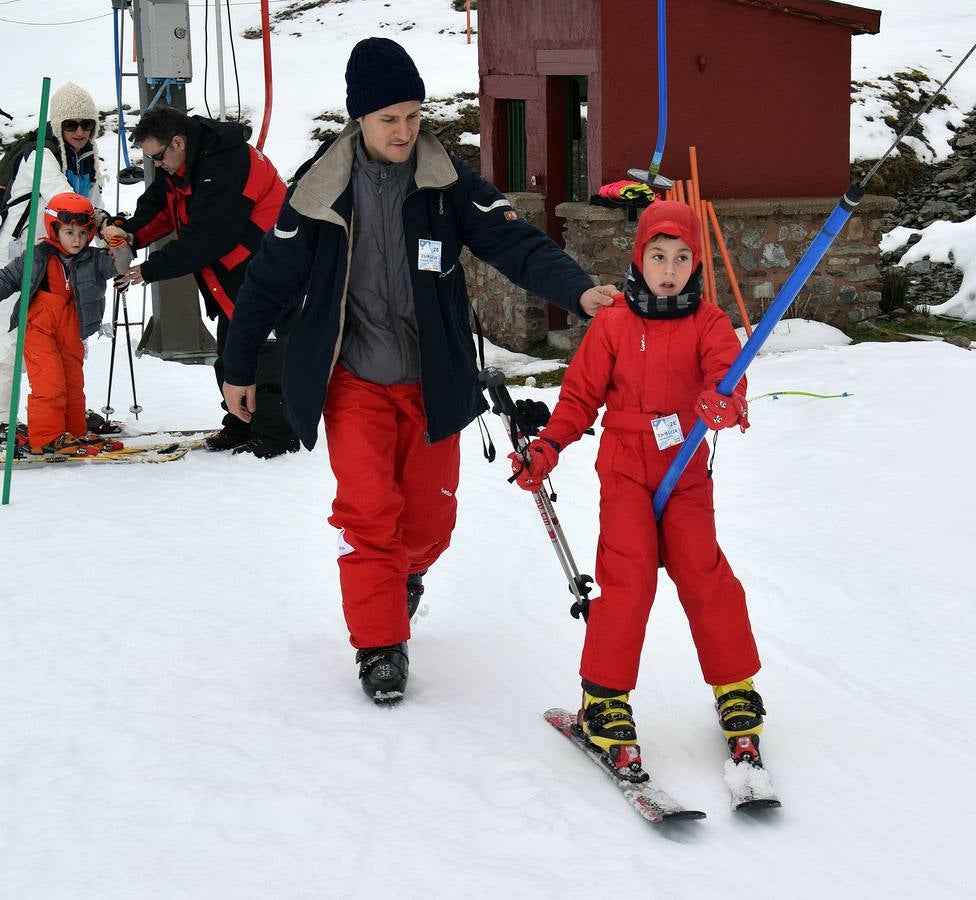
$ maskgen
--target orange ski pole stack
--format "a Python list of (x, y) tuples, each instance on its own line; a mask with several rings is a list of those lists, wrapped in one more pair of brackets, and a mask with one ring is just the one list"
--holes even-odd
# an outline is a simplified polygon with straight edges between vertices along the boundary
[(752, 328), (727, 247), (712, 202), (701, 197), (696, 147), (689, 147), (691, 178), (687, 180), (676, 180), (673, 187), (665, 192), (664, 199), (684, 203), (692, 207), (700, 220), (702, 231), (702, 256), (703, 298), (710, 302), (717, 302), (718, 293), (716, 286), (712, 238), (722, 260), (731, 289), (747, 335), (752, 336)]

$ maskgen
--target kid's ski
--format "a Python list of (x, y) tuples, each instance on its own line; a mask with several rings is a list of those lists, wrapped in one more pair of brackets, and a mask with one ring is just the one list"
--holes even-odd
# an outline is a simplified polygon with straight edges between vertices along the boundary
[(732, 811), (738, 811), (777, 808), (782, 806), (768, 772), (763, 766), (758, 747), (758, 738), (752, 735), (729, 739), (730, 759), (725, 761), (724, 778), (730, 791)]
[[(96, 464), (161, 463), (180, 459), (188, 452), (188, 448), (179, 446), (171, 442), (167, 445), (156, 447), (127, 447), (112, 451), (106, 451), (90, 456), (77, 456), (51, 453), (39, 455), (27, 454), (13, 460), (13, 467), (23, 467), (37, 465), (68, 463)], [(0, 456), (0, 466), (5, 462), (4, 457)]]
[(686, 808), (668, 794), (660, 787), (651, 773), (644, 771), (648, 776), (646, 781), (634, 782), (620, 777), (609, 768), (601, 755), (575, 727), (577, 715), (564, 709), (554, 708), (543, 713), (546, 721), (559, 731), (588, 756), (620, 789), (628, 803), (645, 819), (653, 823), (705, 818), (705, 812)]
[(206, 443), (206, 438), (213, 431), (194, 431), (178, 432), (180, 431), (162, 432), (151, 432), (135, 435), (122, 435), (125, 441), (126, 447), (136, 450), (142, 450), (178, 448), (189, 450), (205, 447)]

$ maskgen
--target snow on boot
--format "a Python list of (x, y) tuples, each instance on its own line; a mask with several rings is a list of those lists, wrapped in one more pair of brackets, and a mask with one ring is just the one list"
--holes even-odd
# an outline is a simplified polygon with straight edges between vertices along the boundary
[(422, 598), (424, 591), (423, 578), (427, 570), (421, 572), (410, 574), (406, 581), (408, 618), (411, 620), (416, 613)]
[(766, 713), (761, 697), (754, 689), (753, 680), (749, 678), (735, 683), (712, 686), (716, 702), (716, 708), (725, 738), (731, 742), (734, 738), (760, 734), (763, 729), (763, 717)]
[(621, 692), (584, 681), (582, 706), (577, 715), (577, 728), (602, 755), (605, 763), (616, 776), (624, 780), (638, 782), (648, 780), (648, 774), (643, 771), (635, 724), (632, 715), (632, 708), (629, 703), (629, 692)]
[(407, 682), (409, 667), (406, 642), (390, 646), (360, 649), (356, 655), (356, 662), (360, 664), (359, 675), (364, 693), (378, 704), (386, 704), (398, 702), (403, 697)]

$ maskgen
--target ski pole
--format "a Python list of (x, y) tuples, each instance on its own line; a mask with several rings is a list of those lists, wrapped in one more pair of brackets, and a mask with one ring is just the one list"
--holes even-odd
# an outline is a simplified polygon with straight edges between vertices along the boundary
[[(730, 396), (747, 369), (779, 321), (785, 313), (865, 194), (866, 185), (897, 146), (934, 102), (944, 87), (966, 62), (976, 49), (975, 43), (952, 71), (933, 93), (884, 153), (858, 184), (851, 186), (841, 199), (778, 293), (772, 304), (716, 389), (721, 394)], [(677, 482), (708, 430), (703, 421), (698, 419), (666, 473), (653, 498), (655, 516), (659, 520)]]
[(117, 288), (114, 292), (112, 322), (112, 337), (109, 374), (108, 378), (107, 399), (101, 411), (107, 419), (115, 411), (111, 406), (111, 396), (113, 383), (118, 327), (118, 314), (120, 293)]
[(130, 407), (130, 412), (134, 413), (137, 420), (140, 412), (144, 411), (137, 401), (132, 348), (131, 343), (130, 323), (127, 308), (127, 299), (126, 301), (127, 290), (123, 290), (119, 292), (121, 299), (128, 357), (132, 390), (133, 403)]
[[(540, 485), (540, 490), (532, 492), (532, 496), (568, 583), (568, 588), (576, 599), (570, 610), (575, 619), (582, 615), (585, 621), (587, 617), (590, 587), (593, 582), (592, 577), (580, 574), (565, 535), (553, 508), (551, 499)], [(492, 403), (492, 411), (501, 418), (515, 450), (526, 464), (528, 463), (527, 448), (529, 443), (524, 430), (518, 427), (519, 413), (505, 385), (505, 374), (497, 367), (486, 367), (479, 374), (479, 380), (485, 385)]]

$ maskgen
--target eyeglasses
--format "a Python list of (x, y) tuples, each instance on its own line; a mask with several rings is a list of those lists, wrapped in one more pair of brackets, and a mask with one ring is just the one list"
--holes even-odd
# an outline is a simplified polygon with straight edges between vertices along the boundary
[(93, 132), (96, 126), (96, 121), (89, 119), (69, 119), (62, 121), (61, 126), (63, 131), (70, 132), (76, 131), (80, 128), (87, 132)]
[(172, 143), (172, 138), (160, 151), (155, 154), (146, 154), (145, 157), (155, 163), (161, 163), (164, 157), (166, 152), (170, 147)]
[(70, 224), (75, 223), (87, 227), (95, 223), (95, 218), (93, 213), (83, 212), (75, 212), (64, 210), (54, 210), (49, 207), (45, 209), (45, 214), (55, 218), (59, 223)]

